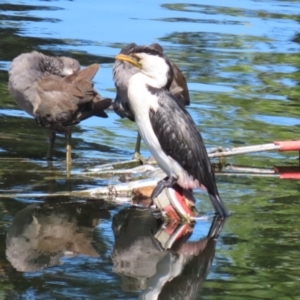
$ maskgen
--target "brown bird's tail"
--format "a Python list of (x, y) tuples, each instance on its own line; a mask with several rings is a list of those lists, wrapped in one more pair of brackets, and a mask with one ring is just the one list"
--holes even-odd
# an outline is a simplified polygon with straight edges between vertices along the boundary
[(89, 82), (93, 79), (100, 67), (100, 65), (98, 64), (92, 64), (83, 69), (80, 70), (75, 73), (68, 76), (67, 79), (73, 82), (78, 82), (81, 80), (89, 81)]
[[(102, 117), (103, 118), (107, 118), (108, 116), (104, 110), (109, 108), (112, 102), (112, 100), (108, 98), (104, 98), (96, 102), (94, 102), (93, 113), (94, 116)], [(101, 97), (96, 97), (99, 98)]]
[(111, 104), (112, 100), (107, 98), (100, 99), (100, 95), (97, 95), (96, 98), (99, 101), (94, 101), (92, 109), (82, 111), (80, 117), (80, 119), (81, 121), (93, 116), (101, 117), (103, 118), (107, 118), (108, 116), (104, 110), (108, 108)]
[(111, 104), (113, 100), (106, 98), (102, 98), (98, 92), (93, 88), (93, 83), (90, 81), (93, 79), (100, 67), (100, 64), (93, 64), (67, 77), (65, 80), (70, 81), (78, 87), (84, 96), (80, 100), (80, 104), (91, 103), (88, 109), (84, 109), (81, 111), (80, 120), (86, 119), (92, 116), (96, 116), (104, 118), (108, 117), (104, 110), (108, 108)]

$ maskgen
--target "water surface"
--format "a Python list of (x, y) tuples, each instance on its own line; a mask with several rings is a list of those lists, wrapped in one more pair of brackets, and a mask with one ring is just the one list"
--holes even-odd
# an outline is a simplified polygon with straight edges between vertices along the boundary
[[(120, 205), (100, 199), (96, 201), (66, 197), (34, 197), (39, 193), (67, 192), (102, 186), (119, 182), (119, 176), (83, 177), (77, 175), (88, 168), (106, 163), (131, 159), (136, 135), (136, 125), (109, 112), (109, 119), (90, 118), (74, 128), (73, 151), (74, 162), (72, 170), (76, 176), (66, 177), (64, 161), (64, 138), (57, 139), (54, 164), (50, 168), (46, 161), (47, 133), (15, 105), (7, 90), (7, 71), (10, 61), (20, 53), (35, 50), (51, 55), (67, 55), (78, 59), (83, 66), (96, 62), (101, 63), (101, 69), (95, 77), (95, 87), (103, 96), (114, 98), (115, 94), (112, 73), (114, 57), (122, 46), (132, 42), (139, 44), (161, 43), (167, 54), (183, 71), (187, 79), (191, 97), (189, 110), (202, 133), (207, 147), (231, 147), (267, 143), (276, 140), (297, 139), (299, 128), (299, 82), (300, 74), (299, 1), (275, 1), (233, 0), (227, 3), (218, 0), (189, 2), (179, 1), (110, 1), (36, 1), (0, 1), (0, 95), (0, 215), (1, 245), (0, 252), (1, 296), (5, 299), (133, 299), (150, 296), (149, 279), (158, 280), (154, 273), (162, 275), (172, 258), (174, 266), (182, 266), (183, 272), (166, 282), (160, 292), (159, 300), (171, 298), (174, 286), (178, 300), (183, 295), (192, 299), (299, 299), (299, 182), (270, 177), (238, 177), (217, 175), (218, 187), (232, 215), (224, 225), (216, 244), (209, 239), (212, 219), (198, 221), (190, 237), (177, 250), (178, 257), (152, 247), (150, 231), (159, 232), (161, 223), (145, 211), (133, 211), (128, 204)], [(285, 153), (273, 151), (227, 158), (229, 164), (272, 169), (273, 165), (298, 165), (297, 153)], [(197, 208), (200, 212), (211, 213), (212, 209), (207, 196), (196, 192)], [(14, 247), (7, 241), (7, 237), (14, 237)], [(192, 292), (187, 296), (185, 286), (191, 286)], [(149, 156), (148, 151), (143, 147), (142, 155)], [(140, 247), (138, 252), (133, 252), (135, 244)], [(191, 247), (199, 250), (191, 255)], [(28, 195), (12, 197), (16, 193)], [(147, 266), (147, 259), (154, 264)]]

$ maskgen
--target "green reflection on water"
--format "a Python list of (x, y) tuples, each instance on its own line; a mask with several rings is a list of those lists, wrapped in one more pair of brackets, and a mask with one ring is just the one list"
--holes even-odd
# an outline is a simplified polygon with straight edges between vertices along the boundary
[[(227, 147), (266, 143), (276, 140), (297, 139), (299, 130), (299, 101), (300, 97), (299, 74), (300, 60), (298, 43), (299, 36), (288, 36), (283, 42), (281, 36), (269, 35), (234, 34), (229, 32), (210, 32), (209, 25), (204, 28), (204, 24), (250, 26), (253, 19), (273, 21), (274, 27), (285, 28), (281, 21), (298, 21), (299, 17), (293, 10), (299, 1), (290, 1), (290, 12), (275, 12), (270, 1), (270, 11), (252, 8), (245, 9), (193, 4), (166, 4), (161, 6), (167, 11), (188, 12), (184, 17), (170, 17), (155, 19), (155, 22), (173, 22), (174, 30), (164, 36), (157, 36), (163, 44), (169, 57), (182, 68), (191, 87), (192, 103), (189, 109), (203, 134), (207, 147), (222, 146)], [(218, 176), (218, 185), (224, 199), (233, 214), (227, 222), (218, 244), (215, 262), (201, 292), (201, 299), (299, 299), (299, 277), (300, 273), (299, 246), (299, 183), (295, 181), (283, 181), (275, 178), (242, 178)], [(15, 19), (2, 14), (2, 21), (5, 25), (0, 34), (1, 45), (0, 50), (0, 107), (5, 113), (0, 120), (0, 158), (0, 190), (4, 193), (9, 191), (36, 192), (50, 192), (74, 190), (105, 185), (105, 180), (117, 181), (119, 178), (91, 179), (74, 178), (66, 180), (63, 173), (64, 141), (59, 141), (53, 171), (43, 160), (46, 153), (47, 134), (31, 119), (15, 115), (16, 106), (7, 91), (7, 73), (4, 66), (21, 52), (44, 48), (46, 54), (71, 55), (85, 65), (95, 62), (110, 63), (123, 42), (115, 41), (113, 37), (108, 43), (112, 49), (110, 58), (90, 54), (84, 49), (80, 50), (75, 46), (98, 44), (94, 41), (33, 37), (19, 34), (24, 30)], [(85, 129), (81, 124), (74, 130), (78, 138), (74, 139), (75, 159), (74, 169), (81, 171), (100, 162), (104, 152), (110, 160), (115, 160), (118, 153), (124, 159), (130, 159), (135, 137), (135, 125), (128, 121), (116, 119), (110, 127)], [(13, 217), (22, 207), (16, 200), (6, 200), (5, 205), (0, 202), (1, 236), (1, 247), (0, 290), (16, 290), (22, 294), (33, 286), (40, 288), (41, 295), (49, 291), (53, 278), (45, 276), (31, 278), (18, 274), (22, 287), (18, 288), (15, 281), (6, 275), (15, 273), (4, 257), (4, 234)], [(296, 165), (298, 154), (270, 152), (228, 158), (227, 162), (233, 164), (269, 168), (279, 164)], [(89, 284), (79, 271), (79, 281), (61, 277), (60, 281), (71, 289)], [(199, 31), (181, 31), (180, 23), (195, 25), (203, 24)], [(204, 200), (198, 203), (200, 211), (212, 211), (209, 202)], [(43, 19), (26, 16), (18, 16), (19, 20), (43, 23)], [(95, 296), (102, 288), (86, 289), (86, 296)], [(103, 286), (112, 285), (111, 289), (120, 289), (120, 281), (110, 283), (104, 281)], [(109, 255), (107, 255), (105, 265), (107, 274), (111, 275)], [(240, 17), (236, 20), (226, 21), (226, 17)], [(45, 23), (60, 21), (56, 19), (46, 19)], [(123, 139), (124, 132), (130, 132), (127, 140)], [(113, 84), (104, 88), (111, 93)], [(204, 195), (197, 194), (197, 199), (206, 199)], [(102, 136), (103, 145), (99, 146), (99, 136)], [(112, 235), (105, 239), (113, 244)], [(22, 158), (26, 161), (13, 161), (13, 158)], [(54, 288), (60, 291), (59, 283)], [(99, 275), (95, 269), (93, 275)], [(11, 7), (2, 8), (10, 11)], [(210, 20), (205, 19), (208, 13)], [(216, 16), (224, 16), (221, 20)]]

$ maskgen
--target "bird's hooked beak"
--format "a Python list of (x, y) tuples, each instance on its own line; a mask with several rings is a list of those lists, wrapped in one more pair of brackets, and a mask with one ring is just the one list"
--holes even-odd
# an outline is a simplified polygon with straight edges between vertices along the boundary
[(142, 64), (140, 63), (135, 59), (131, 56), (123, 54), (119, 54), (114, 58), (118, 59), (116, 60), (125, 61), (131, 64), (140, 69), (142, 68)]

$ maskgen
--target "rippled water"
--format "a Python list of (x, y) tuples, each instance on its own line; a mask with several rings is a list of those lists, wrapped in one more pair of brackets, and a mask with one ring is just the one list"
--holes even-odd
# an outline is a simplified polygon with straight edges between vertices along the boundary
[[(129, 205), (119, 205), (103, 200), (87, 202), (83, 199), (64, 197), (34, 197), (39, 193), (47, 193), (82, 190), (118, 182), (119, 176), (85, 177), (79, 175), (88, 168), (108, 162), (131, 159), (136, 136), (136, 125), (109, 112), (109, 119), (90, 118), (75, 127), (73, 137), (73, 176), (66, 178), (64, 160), (64, 138), (58, 139), (55, 149), (55, 160), (51, 169), (45, 160), (47, 141), (47, 133), (15, 105), (7, 90), (7, 71), (10, 61), (20, 53), (35, 50), (43, 51), (47, 54), (72, 56), (80, 61), (83, 66), (96, 62), (101, 63), (101, 69), (95, 77), (95, 87), (104, 97), (115, 97), (112, 73), (114, 57), (122, 46), (132, 42), (139, 44), (161, 43), (167, 54), (183, 71), (187, 78), (192, 103), (188, 109), (199, 126), (208, 148), (216, 146), (229, 147), (267, 143), (277, 140), (297, 139), (300, 124), (299, 111), (300, 46), (299, 23), (300, 1), (259, 1), (249, 0), (178, 2), (166, 3), (159, 1), (82, 1), (0, 1), (0, 191), (1, 195), (0, 210), (0, 294), (3, 299), (145, 299), (155, 299), (150, 286), (156, 281), (162, 283), (161, 289), (155, 289), (161, 299), (231, 299), (300, 299), (299, 290), (300, 261), (299, 256), (299, 182), (271, 177), (242, 177), (217, 175), (218, 187), (232, 215), (225, 224), (217, 224), (219, 230), (224, 225), (216, 244), (211, 228), (212, 219), (197, 222), (190, 238), (177, 247), (175, 253), (160, 251), (153, 244), (152, 235), (160, 232), (162, 224), (146, 211), (132, 210)], [(236, 165), (265, 168), (271, 168), (275, 165), (298, 165), (298, 154), (272, 151), (231, 157), (226, 162)], [(211, 206), (206, 195), (195, 193), (198, 211), (212, 212)], [(143, 148), (143, 155), (148, 156), (147, 150)]]

